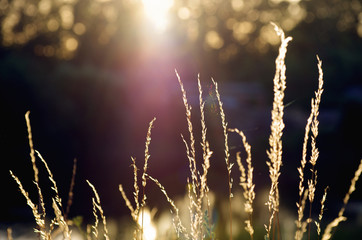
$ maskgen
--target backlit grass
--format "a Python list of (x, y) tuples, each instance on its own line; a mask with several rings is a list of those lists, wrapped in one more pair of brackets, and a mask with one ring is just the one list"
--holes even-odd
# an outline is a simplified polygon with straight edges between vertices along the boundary
[[(151, 232), (149, 226), (151, 219), (147, 206), (146, 187), (150, 184), (156, 184), (170, 205), (175, 236), (170, 238), (195, 240), (208, 239), (216, 239), (217, 229), (214, 222), (211, 200), (211, 190), (208, 185), (209, 169), (212, 163), (213, 152), (208, 141), (207, 122), (204, 111), (205, 103), (203, 96), (203, 91), (199, 77), (198, 82), (201, 129), (201, 142), (197, 143), (194, 136), (195, 132), (192, 119), (193, 113), (190, 105), (180, 75), (176, 72), (180, 87), (185, 108), (188, 136), (181, 136), (184, 143), (189, 169), (189, 176), (185, 185), (187, 186), (188, 212), (181, 213), (181, 208), (168, 194), (161, 181), (148, 173), (148, 167), (152, 162), (150, 153), (152, 128), (157, 126), (156, 117), (150, 122), (146, 137), (144, 154), (143, 167), (138, 167), (139, 161), (134, 158), (130, 158), (133, 169), (133, 193), (126, 193), (122, 184), (118, 185), (120, 192), (134, 222), (133, 240), (153, 239), (157, 239), (155, 231)], [(258, 197), (255, 192), (254, 173), (252, 158), (252, 150), (243, 131), (235, 128), (229, 129), (226, 115), (223, 108), (222, 97), (218, 89), (218, 83), (212, 79), (217, 100), (221, 126), (223, 131), (223, 147), (225, 166), (224, 170), (227, 181), (228, 197), (228, 239), (233, 240), (233, 191), (238, 188), (233, 185), (232, 171), (237, 171), (239, 176), (238, 182), (244, 201), (240, 203), (245, 214), (246, 218), (238, 224), (243, 224), (249, 239), (257, 239), (256, 230), (264, 227), (264, 239), (282, 239), (282, 231), (280, 221), (280, 199), (279, 178), (282, 173), (281, 168), (283, 161), (283, 145), (282, 138), (285, 125), (283, 119), (285, 106), (284, 101), (284, 94), (286, 87), (286, 69), (285, 60), (288, 43), (293, 39), (286, 36), (281, 29), (274, 25), (281, 42), (278, 55), (275, 62), (276, 66), (274, 80), (274, 96), (271, 120), (267, 166), (269, 171), (270, 185), (265, 211), (269, 213), (268, 221), (262, 226), (256, 226), (253, 215), (255, 205), (254, 200)], [(328, 199), (326, 187), (322, 199), (316, 200), (315, 194), (317, 187), (317, 163), (319, 156), (317, 141), (319, 126), (318, 116), (323, 90), (323, 77), (322, 62), (317, 56), (317, 65), (319, 73), (318, 86), (315, 96), (311, 101), (311, 111), (306, 123), (300, 166), (298, 167), (299, 183), (296, 187), (300, 198), (296, 200), (295, 240), (310, 239), (320, 239), (325, 240), (332, 239), (334, 230), (341, 222), (346, 220), (344, 213), (351, 195), (355, 191), (357, 182), (362, 172), (362, 159), (352, 179), (347, 192), (343, 200), (343, 205), (335, 219), (321, 230), (321, 224)], [(43, 157), (34, 149), (28, 112), (25, 116), (27, 125), (31, 159), (34, 175), (33, 180), (38, 192), (38, 199), (32, 200), (18, 177), (10, 171), (33, 214), (36, 225), (34, 231), (40, 239), (49, 240), (61, 235), (63, 239), (72, 239), (72, 231), (75, 223), (67, 218), (73, 197), (74, 177), (76, 173), (76, 163), (75, 161), (67, 204), (65, 208), (52, 173)], [(106, 216), (101, 205), (101, 199), (92, 183), (86, 180), (95, 195), (91, 199), (93, 206), (94, 224), (85, 230), (85, 239), (110, 239)], [(39, 183), (38, 159), (44, 167), (49, 177), (54, 195), (52, 199), (52, 212), (55, 217), (48, 219), (47, 214), (50, 210), (45, 208), (44, 199)], [(239, 134), (246, 153), (246, 159), (242, 159), (240, 153), (236, 153), (236, 160), (237, 168), (233, 168), (234, 164), (231, 160), (229, 145), (229, 134)], [(200, 144), (202, 152), (198, 156), (196, 144)], [(186, 222), (180, 214), (188, 214), (189, 216)], [(313, 218), (312, 211), (317, 212), (317, 218)], [(8, 239), (11, 239), (11, 228), (8, 232)], [(316, 234), (311, 228), (315, 224)], [(312, 174), (304, 174), (308, 170)], [(142, 170), (141, 177), (137, 174)], [(320, 204), (314, 204), (318, 200)], [(317, 205), (319, 210), (315, 211)]]

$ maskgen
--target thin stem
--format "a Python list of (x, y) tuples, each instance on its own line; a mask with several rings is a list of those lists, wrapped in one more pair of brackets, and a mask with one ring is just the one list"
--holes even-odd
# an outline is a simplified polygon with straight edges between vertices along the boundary
[[(312, 239), (311, 238), (311, 221), (308, 221), (308, 240)], [(310, 202), (309, 213), (309, 219), (311, 219), (312, 207), (312, 202)]]
[(272, 228), (273, 234), (272, 233), (273, 236), (273, 240), (275, 240), (275, 219), (274, 217), (273, 222)]
[[(253, 221), (252, 222), (253, 217), (252, 219), (252, 213), (249, 213), (249, 219), (251, 226)], [(253, 237), (253, 234), (250, 235), (251, 239), (251, 240), (255, 239)]]
[(277, 228), (278, 240), (279, 240), (283, 239), (281, 237), (280, 227), (279, 216), (279, 212), (276, 213)]
[(74, 159), (73, 166), (73, 168), (71, 182), (69, 191), (68, 196), (67, 206), (66, 211), (64, 217), (66, 221), (68, 216), (69, 215), (71, 204), (72, 206), (73, 201), (73, 197), (74, 193), (73, 192), (75, 183), (75, 179), (77, 164), (77, 159)]
[[(144, 228), (144, 206), (142, 206), (142, 210), (141, 223), (141, 240), (143, 240)], [(143, 196), (144, 194), (144, 187), (143, 189)]]
[(230, 235), (229, 239), (232, 240), (232, 209), (231, 200), (232, 192), (231, 188), (232, 190), (231, 181), (230, 172), (228, 172), (228, 176), (229, 188), (229, 211), (230, 227)]

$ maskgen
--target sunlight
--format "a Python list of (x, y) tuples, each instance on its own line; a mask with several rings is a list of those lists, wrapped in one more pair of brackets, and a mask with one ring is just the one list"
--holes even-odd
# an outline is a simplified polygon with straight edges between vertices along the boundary
[[(143, 224), (143, 236), (145, 240), (155, 240), (156, 238), (157, 233), (156, 228), (152, 221), (151, 217), (151, 213), (149, 209), (145, 208), (143, 212), (141, 212), (141, 215), (138, 222), (141, 227)], [(142, 217), (142, 213), (144, 214), (143, 219)]]
[(173, 5), (173, 0), (159, 0), (155, 1), (151, 0), (142, 0), (143, 5), (145, 14), (150, 21), (152, 22), (156, 29), (162, 31), (166, 29), (168, 24), (167, 14), (170, 9)]

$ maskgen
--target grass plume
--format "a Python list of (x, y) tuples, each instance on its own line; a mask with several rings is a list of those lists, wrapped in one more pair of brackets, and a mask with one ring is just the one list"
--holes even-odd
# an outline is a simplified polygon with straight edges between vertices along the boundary
[(319, 239), (321, 232), (320, 224), (323, 217), (325, 207), (325, 203), (327, 195), (328, 187), (326, 187), (324, 191), (323, 197), (322, 198), (320, 202), (321, 203), (321, 207), (320, 212), (318, 216), (318, 221), (315, 221), (315, 222), (317, 229), (318, 239)]
[(91, 184), (87, 179), (86, 181), (91, 188), (95, 196), (95, 198), (92, 198), (93, 208), (93, 214), (95, 217), (95, 223), (93, 227), (93, 233), (95, 236), (97, 240), (98, 238), (98, 224), (99, 222), (97, 212), (99, 212), (99, 214), (102, 220), (103, 226), (104, 236), (105, 240), (109, 240), (110, 239), (109, 236), (107, 226), (106, 218), (104, 214), (104, 212), (101, 206), (100, 198), (93, 184)]
[(352, 178), (350, 186), (348, 191), (345, 196), (343, 201), (343, 205), (338, 214), (338, 217), (336, 218), (330, 223), (327, 226), (322, 237), (322, 240), (326, 240), (331, 239), (333, 233), (332, 231), (338, 226), (340, 222), (345, 221), (348, 219), (343, 215), (351, 195), (355, 190), (356, 183), (358, 180), (362, 172), (362, 158), (361, 160), (357, 170), (356, 171), (354, 177)]
[(185, 141), (184, 137), (182, 136), (183, 141), (186, 147), (187, 156), (189, 161), (189, 167), (191, 174), (191, 182), (192, 186), (195, 186), (194, 190), (200, 186), (197, 175), (197, 170), (196, 159), (195, 141), (193, 129), (193, 125), (191, 119), (191, 107), (188, 103), (187, 95), (180, 77), (177, 71), (175, 70), (176, 75), (181, 89), (183, 102), (185, 107), (186, 117), (188, 127), (190, 142)]
[[(33, 203), (33, 202), (30, 198), (28, 193), (24, 188), (21, 182), (18, 177), (15, 176), (11, 170), (10, 173), (12, 177), (18, 185), (19, 188), (22, 194), (25, 198), (27, 202), (27, 204), (31, 209), (36, 223), (38, 228), (36, 229), (34, 229), (34, 231), (39, 233), (41, 237), (41, 239), (46, 240), (51, 239), (50, 232), (49, 233), (46, 229), (45, 220), (43, 216), (38, 210), (37, 205)], [(38, 186), (38, 185), (35, 181), (34, 183)], [(38, 189), (40, 189), (39, 186)]]
[[(305, 179), (304, 172), (307, 162), (307, 148), (309, 140), (309, 135), (311, 139), (310, 143), (311, 147), (311, 152), (309, 162), (311, 166), (310, 170), (311, 172), (311, 176), (307, 183), (309, 206), (309, 215), (307, 220), (308, 224), (308, 239), (310, 239), (311, 229), (311, 224), (312, 204), (314, 200), (317, 182), (317, 174), (316, 165), (319, 155), (319, 151), (316, 145), (316, 141), (318, 134), (318, 129), (319, 123), (318, 119), (319, 113), (319, 107), (321, 102), (321, 98), (323, 91), (323, 83), (324, 85), (323, 77), (322, 62), (317, 55), (319, 77), (318, 80), (318, 89), (315, 93), (315, 97), (311, 101), (311, 111), (306, 123), (302, 154), (301, 166), (297, 168), (299, 175), (299, 202), (297, 203), (298, 213), (298, 218), (296, 222), (297, 228), (296, 239), (301, 239), (303, 236), (302, 226), (303, 226), (302, 220), (304, 216), (304, 209), (302, 209), (302, 204), (301, 204), (305, 189), (304, 183)], [(319, 224), (317, 224), (317, 228), (319, 228)]]
[(208, 209), (207, 213), (210, 214), (208, 195), (207, 176), (210, 165), (210, 159), (213, 153), (210, 149), (207, 139), (207, 132), (204, 109), (205, 103), (202, 94), (203, 93), (200, 80), (200, 75), (198, 77), (199, 102), (201, 118), (201, 126), (202, 128), (201, 133), (202, 137), (201, 146), (203, 150), (202, 158), (202, 174), (198, 169), (196, 159), (195, 141), (191, 116), (191, 107), (188, 103), (186, 90), (184, 88), (183, 83), (177, 71), (175, 71), (181, 89), (183, 102), (185, 107), (187, 121), (190, 140), (189, 143), (185, 140), (183, 136), (181, 135), (186, 148), (187, 157), (189, 161), (189, 168), (191, 176), (191, 182), (188, 178), (188, 193), (190, 217), (190, 235), (191, 239), (202, 239), (204, 234), (204, 219), (211, 216), (204, 216), (204, 206), (205, 201)]
[[(39, 207), (31, 200), (28, 193), (24, 188), (19, 178), (14, 175), (11, 170), (10, 173), (12, 177), (18, 185), (19, 188), (22, 194), (25, 198), (27, 202), (27, 205), (31, 208), (37, 227), (34, 231), (39, 234), (39, 237), (44, 240), (49, 240), (53, 238), (59, 232), (63, 233), (63, 238), (67, 240), (71, 240), (71, 231), (65, 217), (62, 208), (62, 203), (57, 186), (52, 173), (46, 162), (40, 154), (39, 152), (34, 150), (31, 144), (32, 153), (36, 152), (38, 156), (44, 165), (47, 171), (50, 180), (53, 186), (50, 188), (54, 191), (55, 195), (52, 199), (52, 206), (55, 214), (55, 218), (51, 220), (48, 226), (47, 226), (45, 217), (46, 213), (43, 194), (39, 185), (39, 180), (34, 182), (38, 192), (39, 203), (40, 203)], [(30, 112), (27, 112), (26, 117), (28, 128), (29, 137), (31, 135), (31, 131), (30, 124), (28, 116)], [(38, 174), (38, 167), (34, 168), (35, 164), (35, 154), (33, 159), (31, 158), (33, 165), (33, 171), (35, 168)], [(55, 226), (58, 226), (58, 231), (53, 231), (55, 228)]]
[(231, 176), (231, 171), (233, 166), (234, 165), (230, 163), (230, 154), (228, 140), (228, 124), (226, 120), (226, 118), (223, 107), (223, 104), (221, 100), (220, 94), (218, 90), (218, 84), (212, 78), (212, 81), (215, 87), (215, 91), (219, 107), (224, 138), (224, 145), (225, 161), (227, 169), (228, 187), (229, 193), (228, 197), (229, 201), (229, 219), (230, 223), (229, 228), (229, 239), (232, 240), (232, 209), (231, 200), (233, 196), (232, 192), (232, 188), (233, 180)]
[(271, 181), (271, 185), (269, 193), (269, 198), (266, 204), (269, 208), (270, 216), (269, 225), (265, 227), (267, 232), (266, 236), (269, 240), (273, 223), (277, 222), (278, 238), (279, 239), (280, 234), (278, 214), (279, 210), (279, 186), (278, 188), (280, 172), (282, 164), (282, 140), (283, 130), (285, 126), (283, 121), (284, 111), (284, 93), (286, 86), (286, 77), (285, 73), (286, 71), (285, 60), (288, 43), (293, 39), (290, 37), (285, 37), (284, 33), (277, 25), (273, 24), (276, 32), (280, 38), (281, 42), (278, 56), (275, 61), (276, 69), (273, 81), (274, 83), (274, 95), (273, 108), (271, 114), (272, 115), (271, 132), (269, 139), (270, 148), (267, 152), (269, 160), (267, 164), (269, 168), (269, 174)]
[(36, 165), (36, 160), (35, 156), (33, 140), (30, 121), (29, 114), (30, 116), (30, 111), (27, 111), (25, 115), (26, 122), (28, 134), (28, 139), (30, 150), (30, 156), (33, 169), (34, 174), (34, 178), (35, 182), (39, 182), (39, 177), (38, 179), (39, 171)]
[[(145, 157), (143, 169), (143, 173), (141, 177), (142, 185), (142, 196), (140, 200), (139, 197), (140, 188), (138, 185), (138, 173), (137, 175), (138, 169), (136, 163), (136, 158), (131, 157), (134, 176), (133, 179), (134, 192), (133, 192), (135, 208), (131, 203), (126, 194), (122, 185), (122, 184), (119, 185), (119, 189), (127, 207), (129, 208), (132, 217), (137, 226), (137, 228), (134, 233), (134, 239), (138, 239), (138, 235), (140, 235), (140, 239), (143, 240), (143, 224), (144, 208), (146, 204), (146, 199), (147, 199), (145, 191), (146, 186), (147, 182), (147, 177), (148, 161), (150, 157), (149, 148), (151, 141), (151, 131), (156, 118), (154, 118), (150, 121), (146, 137), (145, 147), (145, 151), (144, 153)], [(141, 222), (138, 221), (141, 214)]]
[(240, 152), (238, 152), (236, 157), (240, 172), (240, 185), (243, 189), (243, 195), (245, 200), (244, 209), (248, 215), (248, 219), (244, 221), (246, 225), (245, 228), (249, 234), (251, 239), (253, 240), (254, 233), (254, 229), (252, 225), (253, 207), (253, 202), (255, 198), (255, 185), (253, 182), (253, 171), (254, 169), (252, 165), (251, 154), (251, 145), (247, 142), (245, 134), (241, 131), (235, 128), (236, 129), (229, 129), (230, 132), (235, 132), (240, 135), (247, 155), (246, 161), (247, 165), (247, 173), (244, 166), (241, 161)]
[[(122, 185), (118, 188), (136, 226), (133, 236), (134, 240), (142, 240), (145, 236), (143, 216), (147, 198), (146, 187), (149, 180), (156, 184), (170, 205), (173, 218), (173, 223), (178, 239), (195, 240), (216, 239), (212, 222), (209, 195), (208, 178), (213, 152), (207, 139), (207, 130), (204, 110), (205, 103), (199, 74), (197, 81), (199, 93), (199, 100), (201, 127), (201, 141), (202, 157), (197, 158), (195, 132), (192, 120), (192, 108), (188, 101), (186, 91), (177, 70), (176, 74), (181, 90), (183, 103), (185, 108), (188, 133), (188, 139), (181, 135), (186, 151), (186, 155), (190, 173), (187, 182), (188, 211), (190, 219), (190, 225), (184, 225), (181, 221), (179, 209), (167, 193), (165, 188), (157, 178), (151, 176), (148, 172), (150, 156), (151, 132), (156, 118), (150, 121), (146, 136), (144, 155), (144, 164), (142, 168), (137, 167), (135, 158), (131, 157), (133, 176), (133, 199), (129, 199)], [(318, 88), (311, 102), (311, 111), (306, 123), (300, 165), (297, 169), (299, 175), (297, 213), (295, 240), (302, 240), (304, 235), (308, 230), (308, 240), (311, 239), (311, 224), (315, 223), (318, 239), (326, 240), (331, 239), (338, 224), (347, 219), (344, 215), (345, 210), (351, 196), (356, 188), (356, 184), (362, 172), (362, 159), (359, 165), (343, 200), (343, 205), (335, 219), (322, 231), (321, 223), (326, 206), (327, 192), (327, 186), (320, 201), (320, 211), (316, 220), (312, 220), (312, 205), (316, 199), (317, 179), (317, 163), (319, 156), (319, 151), (317, 147), (317, 139), (319, 132), (319, 123), (318, 118), (324, 81), (323, 77), (322, 62), (317, 55), (319, 79), (318, 77)], [(25, 116), (27, 127), (31, 161), (34, 174), (34, 182), (38, 195), (38, 203), (32, 200), (19, 179), (11, 170), (10, 173), (31, 210), (35, 220), (36, 226), (34, 230), (42, 240), (52, 240), (59, 234), (63, 234), (63, 239), (69, 240), (72, 238), (71, 223), (67, 219), (72, 204), (76, 170), (76, 160), (74, 160), (73, 169), (66, 211), (63, 210), (63, 205), (55, 179), (48, 165), (39, 152), (34, 149), (29, 116), (30, 112), (26, 112)], [(284, 92), (286, 88), (286, 71), (285, 60), (288, 44), (293, 38), (286, 37), (283, 31), (274, 24), (275, 30), (280, 37), (281, 43), (275, 63), (276, 69), (273, 81), (274, 85), (274, 92), (273, 107), (271, 113), (271, 132), (269, 138), (268, 160), (266, 161), (271, 181), (267, 203), (269, 214), (269, 224), (265, 225), (266, 233), (265, 240), (273, 240), (282, 238), (279, 222), (280, 201), (279, 196), (279, 179), (281, 172), (283, 147), (282, 138), (285, 125), (283, 120), (284, 112)], [(245, 229), (252, 240), (254, 239), (254, 232), (253, 219), (255, 194), (254, 169), (252, 162), (251, 147), (242, 131), (236, 129), (228, 129), (228, 125), (217, 83), (211, 79), (214, 86), (220, 114), (223, 133), (223, 141), (224, 159), (227, 171), (228, 189), (228, 207), (230, 224), (228, 234), (230, 240), (233, 236), (233, 224), (231, 202), (233, 180), (231, 176), (233, 165), (230, 161), (229, 137), (227, 132), (236, 132), (241, 138), (246, 154), (246, 159), (242, 161), (240, 151), (236, 156), (240, 174), (240, 185), (243, 191), (244, 209), (248, 218), (244, 221)], [(87, 180), (89, 186), (95, 195), (92, 199), (93, 213), (95, 220), (93, 226), (87, 226), (87, 240), (103, 238), (106, 240), (110, 239), (105, 215), (101, 205), (100, 197), (94, 186)], [(51, 200), (54, 213), (54, 219), (46, 220), (46, 212), (43, 194), (39, 182), (39, 170), (36, 162), (39, 158), (43, 165), (50, 181), (53, 196)], [(12, 236), (9, 229), (7, 238), (11, 240)], [(312, 173), (305, 174), (307, 167)], [(104, 225), (100, 231), (99, 225)], [(142, 175), (138, 176), (141, 169)], [(98, 232), (103, 231), (103, 236)]]
[(178, 207), (176, 206), (174, 201), (168, 196), (167, 192), (162, 184), (156, 179), (151, 176), (148, 176), (148, 178), (154, 182), (159, 188), (166, 198), (167, 202), (168, 201), (172, 208), (171, 213), (174, 215), (173, 222), (174, 227), (177, 234), (177, 237), (180, 238), (180, 236), (184, 236), (187, 239), (189, 239), (189, 236), (186, 229), (183, 225), (180, 218), (179, 211)]

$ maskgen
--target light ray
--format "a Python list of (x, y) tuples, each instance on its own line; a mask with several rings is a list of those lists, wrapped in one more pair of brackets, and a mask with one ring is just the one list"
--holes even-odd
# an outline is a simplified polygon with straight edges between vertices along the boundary
[(158, 1), (150, 0), (142, 0), (142, 1), (144, 8), (144, 12), (146, 16), (153, 24), (157, 30), (163, 31), (167, 28), (168, 22), (168, 18), (167, 16), (168, 12), (173, 5), (173, 0), (156, 0)]

